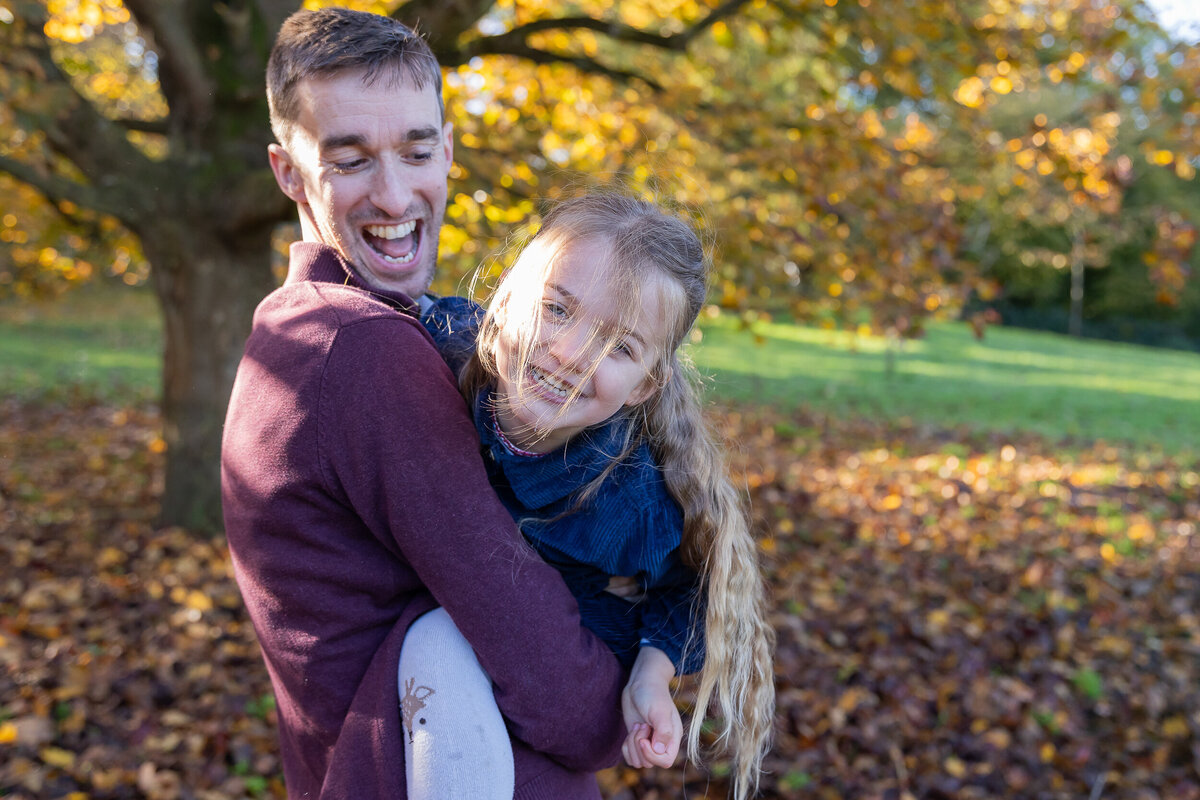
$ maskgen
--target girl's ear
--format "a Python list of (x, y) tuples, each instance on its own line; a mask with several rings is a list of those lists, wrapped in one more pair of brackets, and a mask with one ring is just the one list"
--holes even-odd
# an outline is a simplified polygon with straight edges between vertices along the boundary
[(666, 382), (670, 377), (670, 372), (668, 368), (662, 381), (653, 371), (646, 375), (642, 381), (633, 391), (624, 404), (625, 408), (639, 405), (650, 399)]

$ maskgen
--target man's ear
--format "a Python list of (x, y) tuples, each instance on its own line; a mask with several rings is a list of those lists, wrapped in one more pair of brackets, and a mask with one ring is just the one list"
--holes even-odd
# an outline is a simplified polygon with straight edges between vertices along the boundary
[(447, 175), (448, 177), (453, 165), (453, 132), (452, 123), (446, 122), (443, 127), (443, 143)]
[(287, 197), (298, 204), (303, 204), (307, 202), (302, 173), (293, 161), (288, 151), (282, 146), (276, 143), (272, 143), (268, 147), (269, 162), (279, 187)]

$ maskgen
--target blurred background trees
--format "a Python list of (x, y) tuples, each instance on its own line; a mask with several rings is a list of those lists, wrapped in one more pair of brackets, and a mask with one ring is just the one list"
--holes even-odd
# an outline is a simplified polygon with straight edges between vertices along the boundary
[[(567, 4), (530, 0), (413, 0), (342, 4), (396, 16), (424, 31), (445, 67), (447, 110), (458, 138), (438, 289), (456, 292), (479, 265), (501, 266), (511, 233), (537, 216), (540, 200), (596, 181), (617, 180), (692, 210), (710, 235), (717, 271), (713, 305), (751, 322), (767, 314), (906, 337), (919, 334), (925, 319), (963, 314), (1013, 323), (1192, 347), (1200, 346), (1200, 295), (1195, 278), (1200, 156), (1200, 48), (1163, 32), (1142, 0), (902, 0), (586, 0)], [(218, 524), (216, 453), (228, 390), (255, 303), (276, 283), (270, 267), (294, 216), (266, 167), (267, 121), (262, 72), (275, 29), (301, 3), (278, 0), (0, 0), (0, 292), (20, 299), (95, 279), (154, 286), (165, 321), (163, 412), (169, 459), (164, 517), (200, 529)]]

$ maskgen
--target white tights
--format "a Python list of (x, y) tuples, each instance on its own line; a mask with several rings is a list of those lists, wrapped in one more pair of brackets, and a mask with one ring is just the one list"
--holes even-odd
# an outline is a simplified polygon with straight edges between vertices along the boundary
[(514, 789), (514, 767), (509, 735), (495, 702), (491, 682), (467, 642), (444, 609), (438, 608), (418, 618), (407, 632), (400, 656), (398, 679), (404, 738), (408, 794), (409, 800), (512, 800)]

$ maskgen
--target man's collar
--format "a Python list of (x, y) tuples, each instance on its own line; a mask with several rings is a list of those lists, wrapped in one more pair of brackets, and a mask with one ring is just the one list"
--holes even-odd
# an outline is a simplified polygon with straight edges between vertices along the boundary
[(347, 285), (367, 292), (412, 315), (419, 315), (423, 302), (414, 300), (403, 292), (376, 289), (367, 287), (358, 278), (349, 265), (333, 247), (320, 243), (308, 241), (300, 241), (291, 243), (289, 269), (285, 284), (290, 284), (305, 281)]

